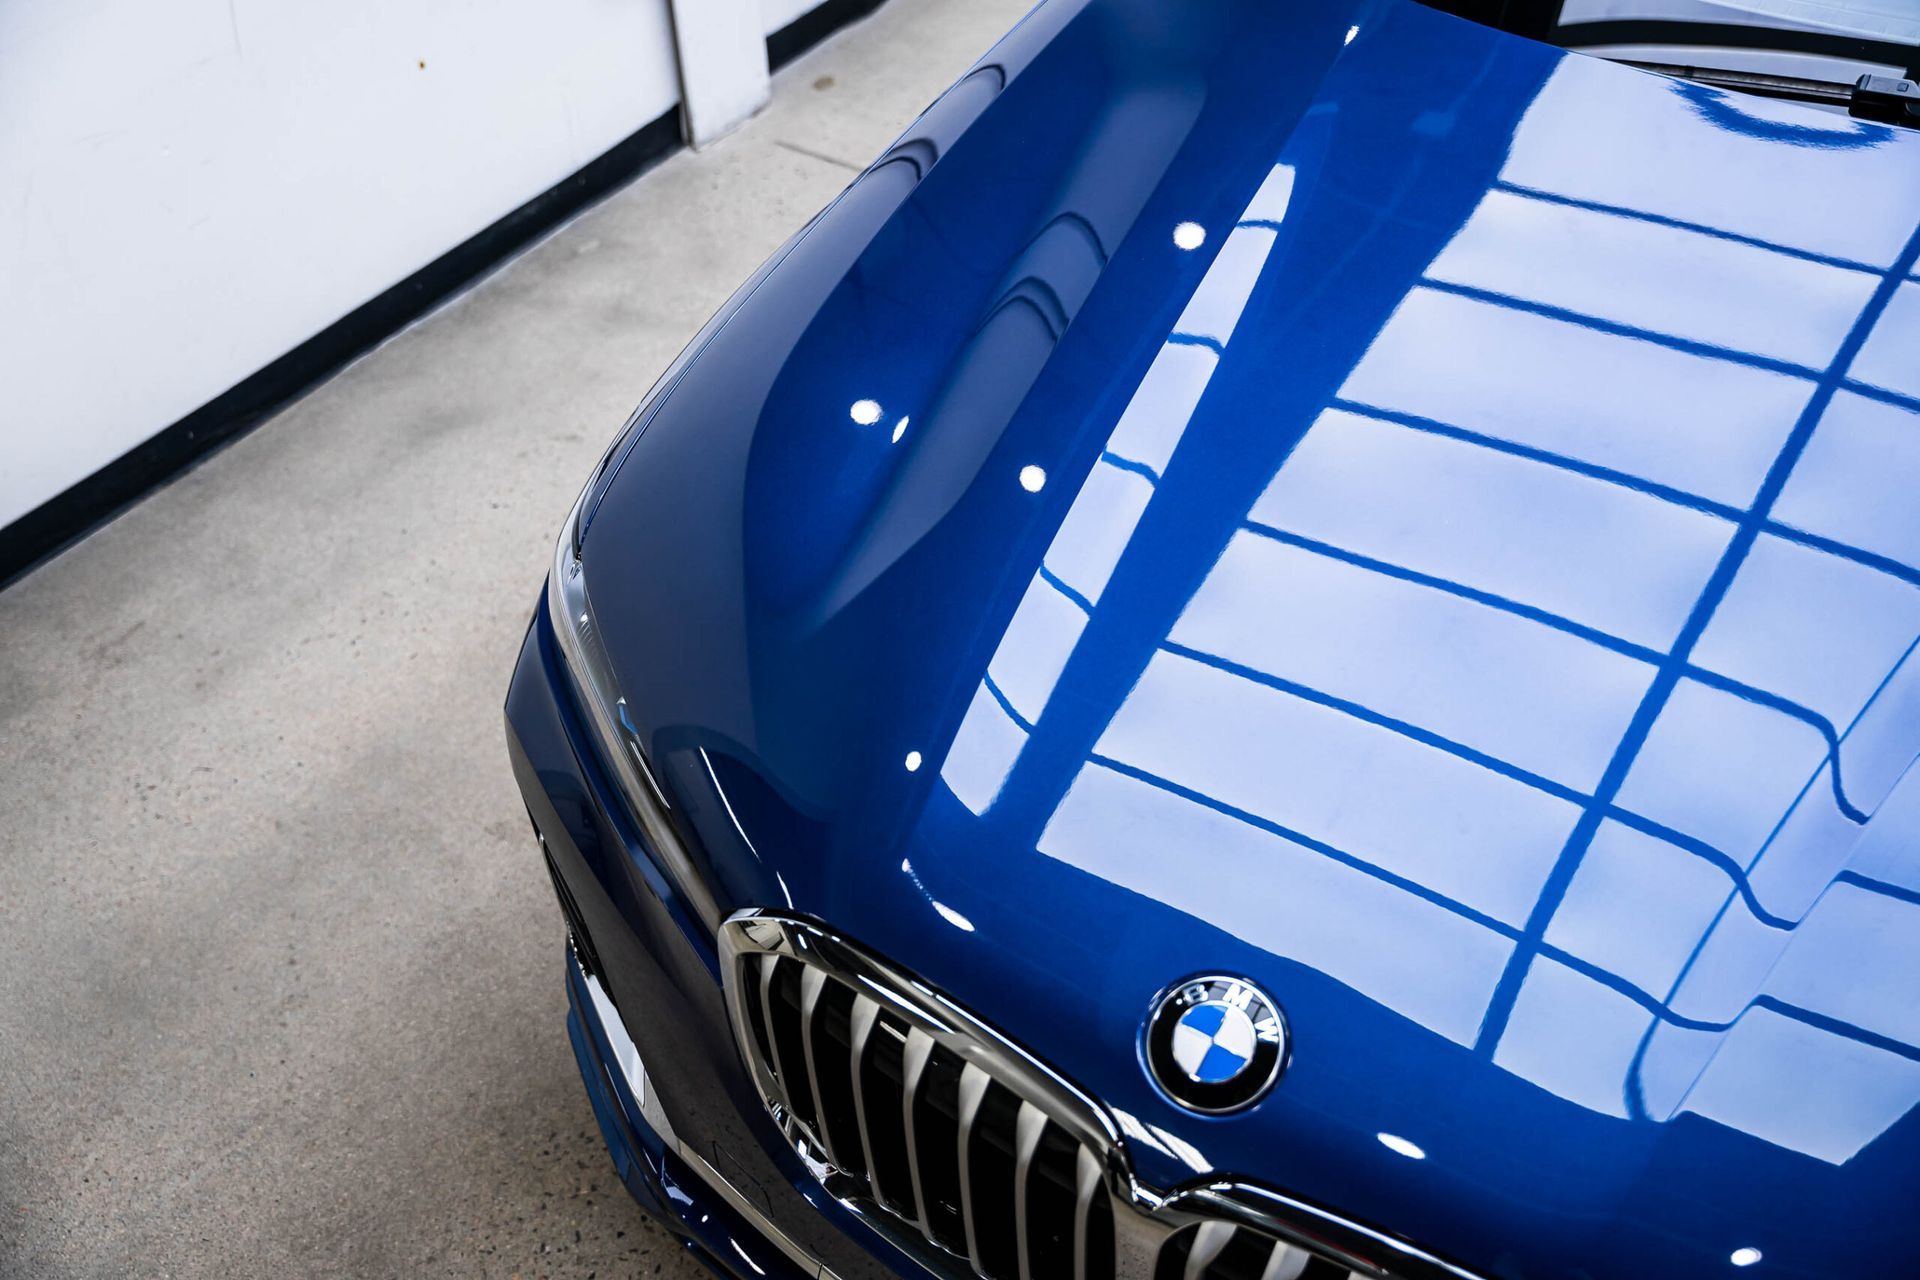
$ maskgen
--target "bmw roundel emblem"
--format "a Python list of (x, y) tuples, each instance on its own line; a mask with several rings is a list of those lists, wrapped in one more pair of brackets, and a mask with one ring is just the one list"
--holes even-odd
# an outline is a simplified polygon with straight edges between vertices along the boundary
[(1241, 1110), (1262, 1098), (1287, 1063), (1289, 1040), (1285, 1019), (1278, 1006), (1261, 989), (1240, 978), (1213, 975), (1190, 978), (1166, 990), (1154, 1002), (1145, 1028), (1144, 1054), (1151, 1076), (1176, 1103), (1196, 1112), (1215, 1114)]

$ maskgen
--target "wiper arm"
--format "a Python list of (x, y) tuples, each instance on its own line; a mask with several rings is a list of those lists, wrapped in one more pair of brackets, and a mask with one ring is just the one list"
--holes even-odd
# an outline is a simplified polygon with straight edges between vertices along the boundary
[(1849, 111), (1855, 117), (1920, 128), (1920, 84), (1910, 77), (1903, 78), (1871, 75), (1862, 75), (1857, 82)]
[(1842, 83), (1762, 73), (1667, 63), (1624, 60), (1625, 64), (1640, 69), (1717, 87), (1733, 89), (1770, 97), (1851, 107), (1855, 87)]
[(1666, 63), (1622, 60), (1626, 65), (1711, 86), (1738, 90), (1763, 96), (1844, 107), (1853, 117), (1920, 128), (1920, 84), (1913, 79), (1863, 74), (1854, 84), (1744, 71)]

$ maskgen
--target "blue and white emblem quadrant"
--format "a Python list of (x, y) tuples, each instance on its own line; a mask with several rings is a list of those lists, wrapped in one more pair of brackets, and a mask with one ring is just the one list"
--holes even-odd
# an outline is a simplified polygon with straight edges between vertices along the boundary
[(1175, 1063), (1196, 1083), (1213, 1084), (1231, 1081), (1244, 1072), (1254, 1056), (1257, 1036), (1253, 1021), (1245, 1011), (1220, 1002), (1211, 1001), (1186, 1010), (1173, 1029), (1170, 1048)]

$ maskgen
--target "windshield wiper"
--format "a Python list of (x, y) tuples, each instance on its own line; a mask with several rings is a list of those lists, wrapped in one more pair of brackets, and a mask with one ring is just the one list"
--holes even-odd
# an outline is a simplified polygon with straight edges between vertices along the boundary
[(1920, 83), (1913, 79), (1866, 74), (1852, 84), (1796, 77), (1679, 64), (1622, 60), (1626, 65), (1703, 84), (1783, 99), (1844, 107), (1852, 117), (1920, 128)]
[(1920, 128), (1920, 84), (1910, 77), (1888, 77), (1868, 74), (1861, 76), (1856, 84), (1849, 110), (1854, 117)]

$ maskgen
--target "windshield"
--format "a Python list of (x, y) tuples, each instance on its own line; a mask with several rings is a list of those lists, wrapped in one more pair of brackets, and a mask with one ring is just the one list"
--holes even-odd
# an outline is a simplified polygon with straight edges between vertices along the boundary
[(1748, 16), (1766, 25), (1789, 29), (1806, 28), (1831, 31), (1866, 39), (1910, 46), (1920, 42), (1920, 0), (1719, 0), (1701, 7)]
[(1481, 22), (1565, 47), (1623, 61), (1692, 64), (1767, 75), (1851, 83), (1863, 74), (1920, 76), (1920, 0), (1441, 0), (1438, 6)]

